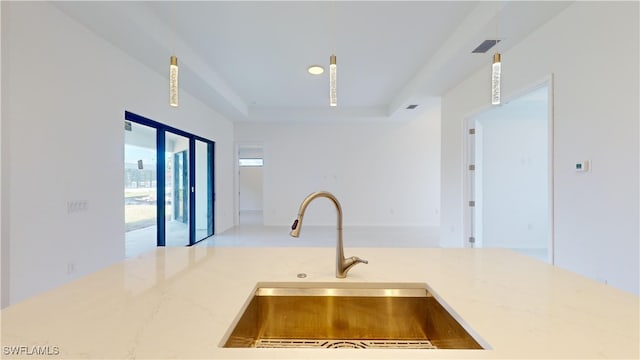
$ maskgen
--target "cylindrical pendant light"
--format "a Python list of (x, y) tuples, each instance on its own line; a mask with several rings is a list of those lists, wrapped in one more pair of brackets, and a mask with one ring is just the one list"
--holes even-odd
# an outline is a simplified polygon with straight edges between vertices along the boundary
[(330, 102), (330, 106), (334, 107), (337, 106), (337, 92), (336, 85), (337, 87), (336, 71), (337, 73), (336, 64), (336, 56), (331, 54), (330, 59), (329, 73), (330, 81), (330, 90), (329, 94)]
[(174, 107), (178, 107), (178, 62), (177, 57), (174, 55), (170, 57), (169, 80), (169, 94), (170, 106)]
[(492, 72), (491, 80), (492, 82), (491, 87), (492, 91), (491, 96), (491, 101), (493, 105), (499, 105), (501, 102), (500, 94), (501, 95), (501, 53), (495, 53), (493, 57)]

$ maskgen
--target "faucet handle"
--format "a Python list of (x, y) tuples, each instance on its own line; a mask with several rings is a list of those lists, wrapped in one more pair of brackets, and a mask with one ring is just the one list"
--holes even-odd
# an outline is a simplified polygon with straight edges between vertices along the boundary
[(362, 259), (356, 256), (352, 256), (348, 258), (343, 258), (336, 270), (336, 277), (339, 278), (345, 278), (347, 274), (347, 273), (351, 268), (359, 263), (361, 263), (368, 264), (368, 260)]
[(354, 263), (354, 264), (361, 263), (368, 264), (368, 260), (362, 259), (356, 256), (353, 256), (351, 257)]

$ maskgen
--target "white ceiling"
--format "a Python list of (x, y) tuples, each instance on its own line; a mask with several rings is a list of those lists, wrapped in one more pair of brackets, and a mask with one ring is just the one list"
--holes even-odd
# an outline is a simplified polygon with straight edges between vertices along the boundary
[[(266, 121), (397, 120), (414, 116), (470, 74), (484, 67), (489, 71), (493, 49), (485, 54), (471, 54), (472, 50), (485, 39), (501, 38), (498, 51), (504, 52), (566, 7), (570, 2), (544, 1), (502, 1), (496, 2), (458, 1), (210, 1), (72, 2), (54, 2), (58, 8), (163, 76), (168, 76), (169, 56), (174, 53), (179, 57), (180, 87), (234, 121)], [(314, 78), (305, 71), (310, 64), (321, 64), (328, 69), (329, 55), (336, 53), (338, 66), (338, 108), (328, 106), (328, 72)], [(405, 110), (409, 104), (419, 104), (417, 110)]]

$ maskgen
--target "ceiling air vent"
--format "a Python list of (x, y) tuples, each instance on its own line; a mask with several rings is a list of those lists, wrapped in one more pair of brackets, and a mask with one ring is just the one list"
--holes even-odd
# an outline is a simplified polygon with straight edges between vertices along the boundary
[(485, 40), (478, 46), (471, 52), (473, 53), (485, 53), (499, 42), (501, 40), (497, 40), (493, 39), (495, 40)]

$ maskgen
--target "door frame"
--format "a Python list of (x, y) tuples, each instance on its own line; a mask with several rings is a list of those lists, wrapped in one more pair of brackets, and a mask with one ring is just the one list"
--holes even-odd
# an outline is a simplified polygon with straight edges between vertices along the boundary
[(196, 198), (196, 165), (195, 156), (190, 155), (196, 153), (195, 148), (195, 141), (198, 140), (208, 144), (207, 156), (210, 157), (208, 168), (212, 172), (208, 175), (211, 177), (211, 189), (204, 189), (207, 193), (207, 198), (212, 205), (211, 219), (207, 219), (211, 222), (211, 233), (207, 237), (215, 234), (215, 142), (205, 138), (161, 123), (125, 110), (125, 121), (129, 121), (148, 126), (156, 129), (157, 165), (157, 238), (157, 246), (166, 246), (165, 207), (166, 200), (165, 189), (166, 183), (165, 179), (166, 149), (166, 134), (167, 132), (188, 138), (189, 144), (189, 152), (190, 156), (188, 156), (189, 182), (187, 189), (189, 196), (189, 242), (188, 246), (191, 246), (205, 239), (195, 239), (196, 231), (195, 227), (196, 218), (195, 214), (196, 208), (195, 204)]
[[(475, 117), (480, 114), (490, 109), (492, 105), (487, 104), (469, 113), (464, 117), (463, 150), (463, 167), (462, 171), (463, 177), (463, 234), (464, 238), (463, 241), (464, 247), (476, 247), (483, 244), (476, 244), (474, 235), (477, 227), (477, 219), (474, 218), (475, 214), (470, 202), (475, 200), (474, 195), (475, 190), (469, 165), (474, 164), (475, 150), (474, 148), (475, 142), (469, 135), (470, 130), (475, 128)], [(548, 195), (549, 232), (547, 261), (551, 264), (555, 264), (555, 249), (554, 182), (554, 144), (555, 140), (554, 131), (554, 74), (552, 73), (543, 78), (506, 96), (503, 96), (503, 103), (507, 103), (543, 86), (548, 86), (548, 114), (547, 118), (548, 134), (548, 186), (549, 190)]]

